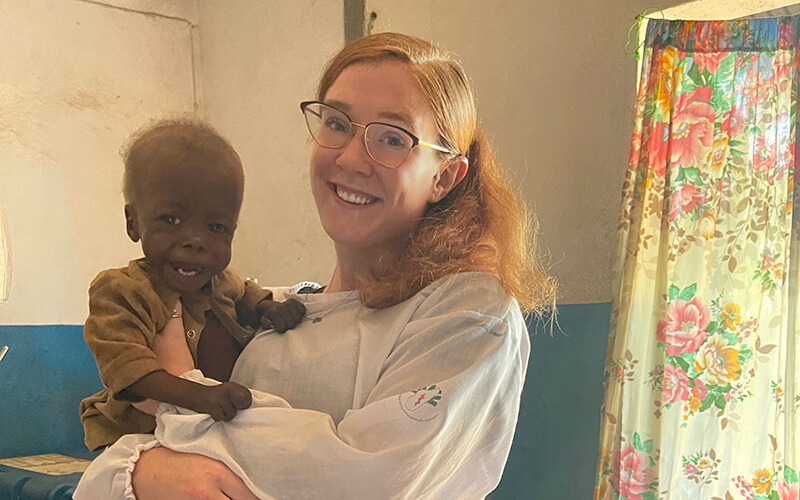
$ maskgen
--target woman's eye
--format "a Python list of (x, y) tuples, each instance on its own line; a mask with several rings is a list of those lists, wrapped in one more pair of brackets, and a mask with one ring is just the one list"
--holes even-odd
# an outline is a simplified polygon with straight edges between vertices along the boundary
[(181, 223), (180, 218), (176, 216), (168, 214), (164, 214), (159, 217), (159, 220), (166, 223), (170, 225), (177, 225)]
[(222, 224), (218, 223), (211, 223), (208, 227), (211, 232), (221, 234), (221, 233), (225, 233), (228, 231), (226, 226)]
[(406, 141), (401, 135), (394, 133), (387, 132), (380, 137), (379, 141), (387, 146), (394, 148), (406, 148)]
[(345, 132), (349, 129), (349, 125), (342, 119), (333, 117), (330, 117), (325, 120), (325, 126), (330, 129), (339, 132)]

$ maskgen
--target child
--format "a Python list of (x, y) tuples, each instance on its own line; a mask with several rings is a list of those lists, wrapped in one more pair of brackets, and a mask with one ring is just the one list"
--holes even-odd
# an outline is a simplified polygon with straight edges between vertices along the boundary
[[(141, 240), (144, 258), (131, 261), (127, 267), (100, 272), (89, 289), (90, 312), (84, 328), (85, 339), (94, 354), (105, 389), (81, 402), (81, 414), (87, 447), (92, 450), (111, 444), (124, 434), (154, 432), (154, 413), (158, 400), (211, 415), (215, 420), (229, 420), (251, 404), (251, 394), (246, 387), (227, 381), (236, 358), (259, 324), (282, 332), (298, 323), (306, 310), (296, 299), (281, 303), (271, 301), (271, 293), (248, 281), (244, 281), (227, 268), (231, 257), (231, 244), (243, 196), (243, 172), (241, 161), (229, 143), (207, 125), (193, 121), (162, 121), (138, 133), (124, 156), (125, 169), (124, 188), (127, 234), (135, 243)], [(195, 367), (223, 383), (207, 387), (178, 377)], [(178, 359), (158, 353), (176, 352), (175, 345), (185, 354)]]

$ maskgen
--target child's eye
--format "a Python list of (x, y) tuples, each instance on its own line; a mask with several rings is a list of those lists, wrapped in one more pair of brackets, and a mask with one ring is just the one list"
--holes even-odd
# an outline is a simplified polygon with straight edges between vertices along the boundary
[(172, 215), (168, 214), (164, 214), (159, 217), (159, 220), (171, 225), (177, 225), (181, 223), (181, 221), (179, 217)]
[(228, 232), (228, 228), (224, 225), (219, 223), (212, 223), (208, 225), (209, 230), (214, 233), (224, 233)]

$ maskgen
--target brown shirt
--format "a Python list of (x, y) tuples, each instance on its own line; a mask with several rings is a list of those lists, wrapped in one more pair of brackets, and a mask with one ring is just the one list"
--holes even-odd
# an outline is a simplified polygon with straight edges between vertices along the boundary
[(130, 261), (128, 267), (103, 271), (93, 281), (89, 290), (89, 314), (84, 329), (84, 337), (96, 360), (104, 390), (83, 400), (80, 409), (87, 447), (92, 450), (112, 444), (122, 435), (132, 433), (152, 433), (155, 427), (154, 417), (137, 410), (130, 402), (115, 398), (121, 391), (148, 374), (163, 369), (152, 348), (155, 336), (161, 332), (172, 315), (174, 305), (180, 297), (186, 340), (196, 364), (198, 341), (205, 327), (207, 311), (211, 311), (228, 332), (242, 345), (248, 341), (259, 321), (256, 306), (261, 300), (271, 298), (271, 293), (250, 281), (244, 281), (228, 268), (214, 278), (198, 293), (183, 294), (170, 288), (159, 276), (152, 272), (145, 259)]

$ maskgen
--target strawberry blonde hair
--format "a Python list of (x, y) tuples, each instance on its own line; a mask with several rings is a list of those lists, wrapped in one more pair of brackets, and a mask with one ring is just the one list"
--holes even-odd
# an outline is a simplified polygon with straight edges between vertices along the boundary
[(430, 205), (414, 231), (404, 253), (382, 258), (382, 265), (369, 276), (361, 278), (361, 301), (368, 307), (383, 308), (402, 302), (439, 278), (459, 272), (480, 271), (497, 275), (506, 291), (515, 298), (525, 312), (541, 312), (545, 306), (555, 305), (555, 280), (541, 270), (535, 250), (536, 220), (497, 163), (487, 139), (478, 122), (474, 97), (462, 66), (450, 53), (418, 38), (396, 33), (378, 33), (351, 42), (331, 60), (322, 75), (317, 92), (319, 100), (324, 100), (328, 90), (343, 71), (353, 64), (391, 60), (405, 63), (434, 113), (439, 144), (464, 156), (470, 161), (465, 178), (440, 201)]

